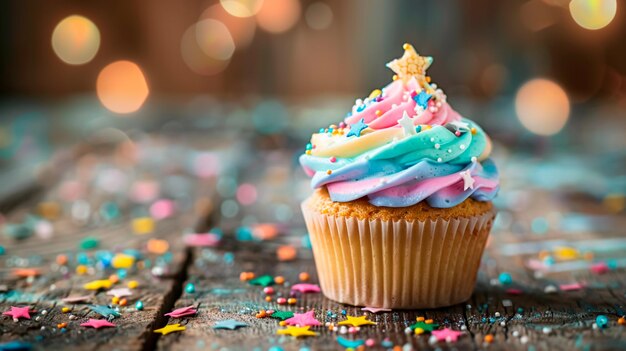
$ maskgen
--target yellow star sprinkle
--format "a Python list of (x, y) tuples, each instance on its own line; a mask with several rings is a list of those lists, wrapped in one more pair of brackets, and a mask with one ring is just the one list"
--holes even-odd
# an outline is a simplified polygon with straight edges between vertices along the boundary
[(426, 80), (426, 71), (433, 61), (432, 57), (428, 57), (420, 56), (415, 50), (413, 46), (407, 43), (403, 45), (404, 52), (403, 56), (388, 63), (387, 66), (389, 68), (397, 74), (397, 76), (407, 82), (411, 77), (415, 77), (420, 86), (424, 87), (428, 87), (428, 84)]
[(378, 323), (369, 320), (368, 321), (367, 316), (363, 316), (359, 317), (351, 316), (347, 315), (349, 316), (346, 316), (347, 320), (342, 321), (337, 324), (342, 325), (351, 325), (356, 327), (364, 325), (375, 325)]
[(111, 287), (113, 283), (109, 280), (96, 280), (87, 283), (83, 285), (83, 288), (89, 290), (109, 289)]
[(310, 330), (310, 326), (301, 327), (289, 326), (286, 328), (277, 330), (277, 334), (280, 335), (289, 335), (294, 337), (309, 336), (316, 336), (319, 334), (315, 332)]
[(173, 332), (183, 331), (186, 330), (186, 327), (179, 324), (169, 324), (162, 328), (153, 331), (156, 333), (161, 333), (162, 335), (166, 335)]

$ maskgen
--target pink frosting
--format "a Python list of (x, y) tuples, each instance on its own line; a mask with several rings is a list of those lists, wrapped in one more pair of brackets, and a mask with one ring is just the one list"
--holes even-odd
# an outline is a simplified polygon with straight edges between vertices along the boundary
[[(393, 127), (398, 125), (398, 120), (402, 118), (404, 111), (412, 118), (416, 115), (416, 102), (411, 98), (411, 94), (420, 89), (418, 83), (412, 78), (409, 82), (405, 83), (401, 80), (397, 80), (388, 85), (384, 90), (384, 95), (381, 101), (373, 103), (362, 111), (353, 114), (345, 119), (345, 124), (354, 124), (363, 119), (368, 126), (373, 129), (381, 129)], [(431, 112), (430, 108), (435, 106), (435, 102), (431, 99), (427, 109), (413, 120), (415, 125), (423, 124), (432, 125), (444, 125), (450, 122), (461, 120), (461, 115), (451, 108), (447, 102), (441, 102), (441, 106), (437, 108), (435, 112)], [(382, 112), (380, 117), (375, 114), (377, 110)]]

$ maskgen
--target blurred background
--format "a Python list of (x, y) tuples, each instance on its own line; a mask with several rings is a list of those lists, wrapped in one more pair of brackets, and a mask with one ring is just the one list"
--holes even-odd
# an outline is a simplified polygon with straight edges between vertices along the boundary
[(290, 150), (295, 156), (303, 147), (312, 131), (341, 119), (357, 99), (390, 82), (392, 73), (384, 64), (402, 55), (402, 43), (411, 42), (421, 54), (435, 57), (428, 74), (443, 88), (455, 110), (481, 124), (496, 142), (496, 157), (510, 184), (574, 190), (607, 205), (612, 212), (624, 211), (626, 187), (626, 13), (623, 2), (614, 0), (534, 0), (492, 1), (259, 0), (119, 1), (93, 2), (62, 0), (50, 2), (32, 1), (4, 1), (0, 3), (0, 176), (6, 193), (38, 174), (39, 168), (55, 154), (110, 129), (129, 133), (178, 130), (209, 134), (227, 130), (264, 148)]

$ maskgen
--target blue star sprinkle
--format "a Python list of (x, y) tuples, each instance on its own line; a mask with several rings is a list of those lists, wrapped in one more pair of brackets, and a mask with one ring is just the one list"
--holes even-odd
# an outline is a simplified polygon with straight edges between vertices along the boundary
[(355, 349), (364, 344), (364, 340), (349, 340), (340, 336), (336, 339), (339, 344), (339, 345), (345, 348), (350, 348)]
[(359, 122), (354, 124), (350, 125), (350, 130), (348, 134), (347, 133), (347, 137), (354, 136), (360, 137), (361, 132), (366, 128), (367, 128), (367, 124), (364, 123), (364, 118), (362, 118)]
[(119, 312), (106, 306), (102, 305), (90, 305), (89, 308), (93, 311), (103, 316), (108, 319), (113, 318), (119, 317), (121, 316)]
[(224, 320), (216, 322), (213, 326), (212, 328), (215, 329), (225, 329), (234, 330), (240, 327), (245, 327), (249, 326), (245, 323), (231, 319), (227, 319), (229, 320)]
[(420, 93), (413, 97), (415, 101), (421, 108), (426, 109), (428, 106), (428, 102), (432, 97), (432, 95), (427, 93), (424, 91), (420, 91)]

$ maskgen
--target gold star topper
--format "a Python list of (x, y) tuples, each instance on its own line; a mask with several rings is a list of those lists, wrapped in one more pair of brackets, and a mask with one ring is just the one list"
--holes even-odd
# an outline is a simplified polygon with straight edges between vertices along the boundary
[(428, 85), (426, 77), (426, 71), (433, 62), (433, 58), (429, 56), (420, 56), (411, 44), (405, 43), (403, 46), (404, 52), (403, 56), (388, 63), (386, 66), (396, 73), (397, 77), (406, 82), (412, 77), (415, 77), (420, 86), (427, 87)]

